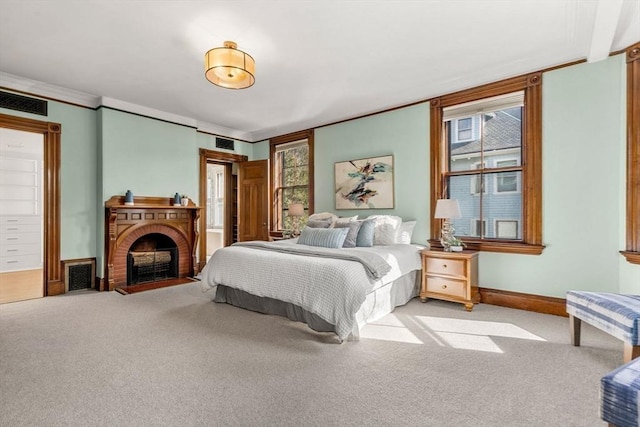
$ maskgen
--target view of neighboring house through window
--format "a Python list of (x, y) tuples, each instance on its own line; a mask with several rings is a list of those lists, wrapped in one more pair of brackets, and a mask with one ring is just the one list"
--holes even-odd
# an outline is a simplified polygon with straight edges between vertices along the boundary
[(275, 231), (292, 230), (292, 218), (288, 214), (289, 205), (293, 203), (301, 203), (305, 209), (305, 216), (300, 219), (300, 228), (304, 226), (308, 217), (309, 207), (309, 178), (310, 174), (309, 165), (309, 145), (307, 139), (305, 139), (276, 145), (273, 158), (274, 176), (274, 210), (273, 214)]
[(480, 239), (500, 239), (517, 240), (522, 239), (522, 210), (523, 204), (521, 187), (522, 175), (522, 146), (524, 93), (521, 91), (514, 93), (444, 108), (443, 113), (448, 160), (448, 167), (444, 174), (444, 187), (448, 193), (448, 198), (457, 199), (460, 205), (462, 218), (452, 220), (458, 237), (470, 237)]

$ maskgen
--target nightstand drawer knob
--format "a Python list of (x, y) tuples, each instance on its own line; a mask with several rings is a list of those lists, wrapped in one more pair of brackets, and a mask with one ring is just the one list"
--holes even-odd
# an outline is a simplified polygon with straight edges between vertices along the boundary
[(447, 265), (445, 264), (443, 264), (443, 268), (447, 268)]
[(446, 289), (447, 287), (447, 285), (442, 285), (442, 289)]

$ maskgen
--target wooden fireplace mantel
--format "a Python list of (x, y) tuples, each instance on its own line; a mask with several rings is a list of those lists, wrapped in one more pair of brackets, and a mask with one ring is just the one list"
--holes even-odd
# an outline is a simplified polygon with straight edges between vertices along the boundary
[(105, 248), (106, 264), (104, 281), (99, 290), (113, 291), (116, 287), (126, 286), (126, 254), (133, 243), (139, 238), (147, 234), (156, 233), (167, 235), (176, 243), (179, 252), (178, 259), (178, 274), (180, 278), (193, 276), (197, 270), (196, 249), (198, 241), (198, 234), (197, 227), (201, 208), (196, 206), (191, 199), (186, 206), (173, 206), (173, 197), (157, 197), (135, 196), (133, 205), (125, 205), (125, 196), (114, 196), (105, 202)]

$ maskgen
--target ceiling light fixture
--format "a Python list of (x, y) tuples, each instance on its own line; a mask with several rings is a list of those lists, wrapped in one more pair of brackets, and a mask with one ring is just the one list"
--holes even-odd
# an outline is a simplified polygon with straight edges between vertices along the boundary
[(220, 47), (209, 50), (205, 55), (205, 77), (212, 83), (223, 88), (236, 89), (242, 89), (247, 88), (253, 85), (255, 81), (255, 61), (251, 56), (244, 52), (237, 49), (237, 44), (232, 41), (224, 41), (224, 47)]

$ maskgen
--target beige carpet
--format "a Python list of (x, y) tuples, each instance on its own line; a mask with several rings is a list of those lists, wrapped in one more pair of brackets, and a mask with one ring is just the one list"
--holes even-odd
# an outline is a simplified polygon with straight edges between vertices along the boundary
[(604, 426), (599, 417), (599, 378), (622, 363), (622, 344), (588, 325), (583, 325), (583, 348), (569, 345), (568, 319), (481, 304), (468, 314), (461, 305), (434, 300), (423, 305), (416, 299), (365, 330), (361, 341), (338, 344), (333, 334), (313, 332), (302, 324), (211, 302), (211, 295), (201, 293), (198, 282), (124, 296), (117, 293), (82, 292), (0, 306), (0, 425), (5, 426), (347, 426)]

